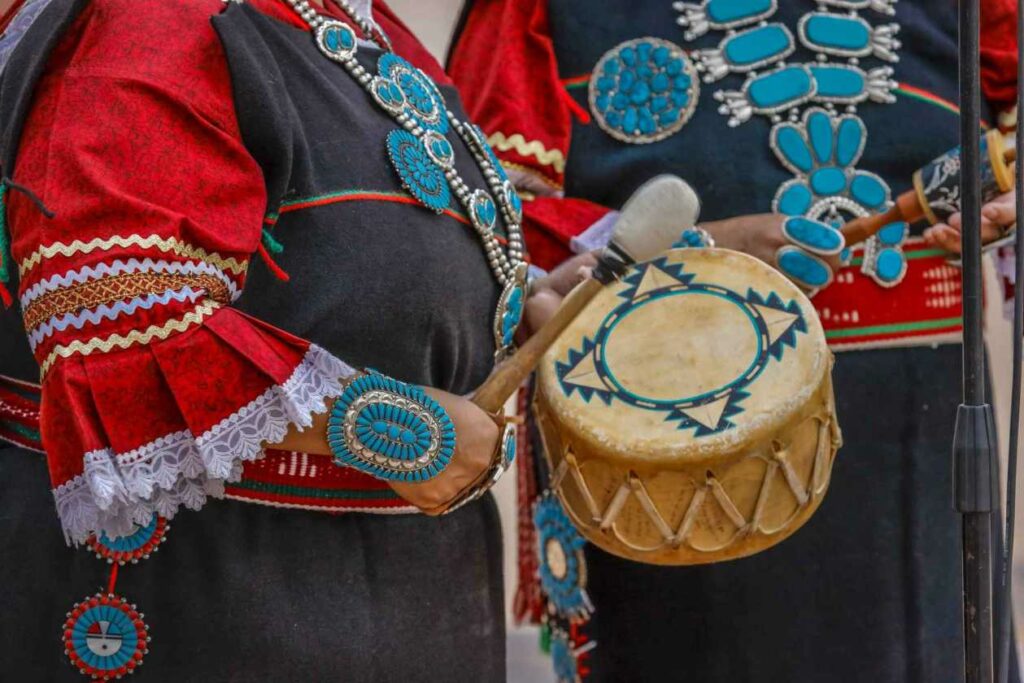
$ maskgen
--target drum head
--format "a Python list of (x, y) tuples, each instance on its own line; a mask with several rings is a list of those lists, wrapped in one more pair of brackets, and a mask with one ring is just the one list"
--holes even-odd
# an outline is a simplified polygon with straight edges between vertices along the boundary
[(721, 249), (682, 249), (632, 268), (622, 280), (605, 288), (562, 335), (547, 354), (538, 373), (541, 390), (560, 428), (569, 431), (572, 441), (589, 445), (587, 450), (634, 467), (648, 465), (660, 469), (684, 468), (770, 438), (805, 409), (826, 378), (830, 357), (818, 317), (807, 297), (783, 276), (752, 257)]

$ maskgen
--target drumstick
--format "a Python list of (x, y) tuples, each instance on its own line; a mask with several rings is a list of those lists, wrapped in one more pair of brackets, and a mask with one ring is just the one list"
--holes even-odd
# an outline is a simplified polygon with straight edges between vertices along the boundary
[[(915, 173), (915, 188), (899, 195), (891, 209), (884, 213), (855, 219), (845, 224), (841, 229), (846, 241), (847, 246), (852, 246), (869, 238), (890, 223), (901, 221), (913, 223), (925, 218), (932, 218), (930, 208), (919, 178), (921, 170)], [(988, 145), (998, 145), (997, 149), (996, 164), (1001, 157), (1001, 170), (1005, 169), (1005, 173), (992, 175), (997, 179), (996, 187), (989, 192), (982, 190), (985, 194), (1008, 191), (1013, 184), (1014, 170), (1011, 165), (1016, 159), (1016, 149), (1012, 147), (998, 154), (1003, 145), (1002, 138), (998, 131), (994, 131), (987, 136)], [(956, 181), (960, 174), (956, 174), (956, 178), (947, 181), (944, 186)], [(950, 157), (959, 151), (949, 152), (945, 157)]]
[(471, 400), (488, 413), (499, 413), (509, 398), (534, 370), (545, 353), (565, 329), (605, 285), (618, 278), (629, 266), (652, 258), (671, 247), (683, 230), (695, 225), (700, 211), (699, 200), (690, 186), (677, 176), (663, 175), (654, 178), (639, 188), (626, 203), (614, 227), (612, 238), (600, 255), (592, 276), (580, 284), (567, 295), (554, 315), (539, 329), (479, 387)]

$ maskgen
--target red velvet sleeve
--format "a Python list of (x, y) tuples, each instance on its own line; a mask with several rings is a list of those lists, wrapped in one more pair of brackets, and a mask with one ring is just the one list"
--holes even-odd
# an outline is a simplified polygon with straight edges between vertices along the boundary
[(247, 266), (259, 243), (266, 201), (261, 171), (242, 143), (234, 115), (227, 66), (208, 17), (222, 8), (220, 0), (150, 4), (141, 12), (135, 0), (92, 1), (58, 49), (40, 83), (24, 132), (14, 179), (34, 190), (56, 217), (48, 219), (19, 194), (10, 195), (9, 220), (20, 277), (19, 296), (26, 329), (42, 373), (41, 431), (62, 526), (71, 541), (82, 541), (93, 530), (119, 536), (157, 512), (169, 518), (182, 505), (195, 509), (240, 472), (242, 462), (262, 456), (261, 443), (281, 440), (290, 424), (306, 426), (327, 397), (340, 393), (340, 379), (352, 370), (319, 348), (243, 314), (230, 306), (244, 288)]
[(550, 269), (570, 255), (569, 241), (605, 214), (609, 209), (585, 200), (564, 197), (562, 190), (572, 130), (572, 101), (559, 78), (557, 62), (549, 30), (547, 0), (477, 0), (469, 12), (464, 28), (453, 51), (448, 70), (463, 96), (470, 118), (486, 132), (489, 142), (524, 196), (524, 233), (533, 264)]
[(1017, 94), (1018, 49), (1017, 44), (1017, 0), (982, 0), (981, 9), (981, 80), (985, 97), (999, 110), (1009, 110), (1015, 106)]

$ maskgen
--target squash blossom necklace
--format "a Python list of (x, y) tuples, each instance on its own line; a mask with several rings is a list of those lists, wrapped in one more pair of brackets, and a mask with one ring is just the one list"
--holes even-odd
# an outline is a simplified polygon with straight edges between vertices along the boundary
[[(458, 120), (448, 108), (436, 84), (423, 72), (393, 52), (391, 42), (379, 26), (358, 14), (346, 0), (332, 0), (384, 53), (377, 62), (377, 74), (371, 73), (356, 60), (358, 48), (356, 32), (346, 22), (320, 16), (306, 0), (285, 0), (311, 28), (317, 47), (327, 58), (342, 65), (349, 75), (367, 91), (374, 102), (400, 126), (388, 134), (386, 141), (387, 154), (405, 190), (423, 206), (441, 215), (449, 206), (453, 195), (464, 208), (483, 247), (493, 275), (502, 287), (493, 323), (496, 355), (499, 359), (511, 352), (515, 333), (522, 319), (526, 295), (526, 274), (521, 227), (522, 205), (520, 197), (487, 143), (482, 131), (473, 124)], [(488, 189), (470, 188), (455, 167), (455, 150), (445, 135), (453, 128), (472, 155), (487, 184)], [(503, 246), (495, 232), (500, 212), (506, 228), (507, 246)]]

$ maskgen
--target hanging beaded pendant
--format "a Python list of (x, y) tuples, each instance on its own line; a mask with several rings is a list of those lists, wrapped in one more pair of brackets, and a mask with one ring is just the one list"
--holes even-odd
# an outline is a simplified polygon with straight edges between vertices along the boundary
[(74, 605), (64, 625), (64, 639), (65, 652), (75, 667), (83, 674), (95, 680), (107, 681), (121, 678), (134, 672), (143, 662), (150, 640), (147, 627), (136, 607), (113, 593), (98, 593)]
[(99, 558), (112, 565), (107, 590), (99, 592), (74, 605), (63, 626), (63, 638), (65, 654), (79, 672), (93, 680), (109, 681), (129, 675), (142, 665), (144, 656), (148, 653), (150, 639), (148, 628), (136, 606), (115, 593), (119, 567), (129, 563), (134, 564), (149, 557), (165, 539), (169, 526), (166, 519), (154, 513), (148, 523), (136, 526), (134, 532), (112, 540), (106, 533), (92, 534), (85, 543)]

